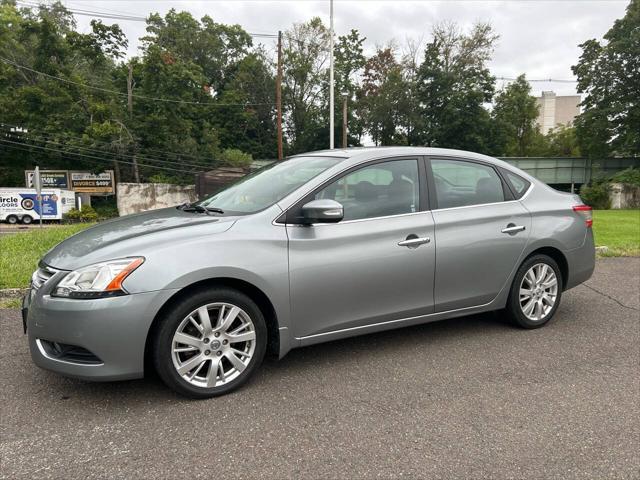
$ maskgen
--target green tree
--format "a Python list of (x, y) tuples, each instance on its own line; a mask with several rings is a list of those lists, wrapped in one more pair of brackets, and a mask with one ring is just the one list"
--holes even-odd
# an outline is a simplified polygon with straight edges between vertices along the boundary
[[(73, 17), (60, 3), (40, 7), (36, 10), (24, 8), (18, 9), (14, 2), (4, 0), (0, 5), (0, 86), (0, 117), (4, 123), (0, 127), (3, 136), (0, 172), (0, 184), (23, 185), (23, 170), (38, 164), (42, 167), (99, 170), (109, 167), (111, 155), (106, 154), (91, 158), (86, 143), (92, 141), (91, 135), (114, 118), (123, 118), (123, 104), (120, 99), (104, 91), (83, 87), (82, 84), (90, 84), (106, 90), (114, 89), (111, 75), (116, 60), (121, 57), (126, 46), (126, 38), (117, 25), (107, 26), (98, 21), (91, 22), (91, 32), (84, 34), (76, 33)], [(70, 150), (84, 155), (69, 155)]]
[(546, 150), (544, 154), (545, 156), (556, 157), (578, 157), (582, 155), (580, 150), (575, 127), (566, 125), (561, 125), (551, 130), (546, 136)]
[(406, 95), (406, 85), (404, 80), (402, 67), (395, 57), (394, 50), (390, 47), (379, 50), (371, 57), (367, 61), (364, 68), (363, 81), (360, 96), (360, 107), (365, 129), (376, 145), (383, 145), (406, 144), (405, 115), (409, 100)]
[(491, 56), (497, 37), (489, 24), (481, 23), (475, 24), (468, 34), (462, 33), (456, 24), (439, 24), (433, 29), (431, 41), (425, 49), (425, 58), (418, 70), (417, 99), (422, 107), (423, 124), (420, 131), (416, 133), (421, 142), (426, 145), (470, 150), (484, 152), (490, 150), (490, 143), (487, 134), (491, 129), (490, 116), (484, 105), (493, 99), (495, 78), (491, 76), (486, 64)]
[(289, 153), (297, 153), (327, 147), (329, 134), (328, 125), (327, 91), (329, 58), (328, 52), (329, 36), (328, 31), (319, 18), (315, 17), (308, 22), (296, 25), (284, 34), (283, 63), (283, 107), (285, 111), (284, 121)]
[(523, 74), (497, 94), (492, 114), (498, 137), (497, 141), (501, 143), (501, 154), (505, 156), (526, 156), (531, 154), (536, 137), (540, 134), (536, 122), (539, 109), (535, 97), (531, 96), (531, 87)]
[(631, 0), (622, 19), (616, 20), (611, 28), (604, 36), (604, 41), (590, 39), (580, 45), (582, 53), (578, 62), (572, 69), (578, 80), (578, 92), (585, 94), (582, 104), (584, 110), (575, 120), (576, 131), (582, 152), (591, 157), (604, 157), (612, 154), (625, 155), (640, 155), (640, 83), (639, 79), (640, 65), (640, 0)]
[(234, 69), (232, 78), (227, 82), (220, 96), (220, 103), (247, 104), (242, 109), (237, 106), (221, 107), (217, 110), (215, 124), (219, 135), (221, 148), (234, 148), (251, 153), (255, 158), (264, 159), (273, 158), (277, 155), (275, 113), (275, 79), (264, 49), (257, 49), (240, 60)]
[(360, 75), (366, 62), (366, 58), (363, 52), (364, 37), (361, 37), (357, 30), (351, 30), (348, 35), (339, 36), (335, 48), (334, 68), (335, 72), (335, 91), (337, 100), (335, 112), (335, 138), (339, 139), (336, 143), (341, 144), (342, 140), (343, 118), (341, 102), (346, 95), (348, 108), (347, 113), (348, 137), (348, 145), (359, 145), (363, 134), (363, 125), (361, 120), (357, 115), (358, 110), (357, 97), (361, 86), (359, 82)]

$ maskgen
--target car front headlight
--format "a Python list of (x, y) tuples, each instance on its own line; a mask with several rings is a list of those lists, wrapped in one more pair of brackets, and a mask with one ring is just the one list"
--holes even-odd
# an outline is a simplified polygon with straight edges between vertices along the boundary
[(131, 257), (98, 263), (84, 267), (71, 272), (62, 279), (53, 290), (52, 296), (69, 298), (86, 299), (103, 298), (128, 294), (122, 285), (124, 279), (144, 262), (144, 257)]

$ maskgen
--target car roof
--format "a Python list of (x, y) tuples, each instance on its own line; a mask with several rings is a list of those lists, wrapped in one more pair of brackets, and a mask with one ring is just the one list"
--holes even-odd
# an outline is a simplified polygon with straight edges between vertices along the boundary
[(329, 157), (341, 159), (340, 168), (349, 167), (369, 160), (380, 159), (387, 157), (412, 156), (425, 156), (448, 157), (460, 159), (476, 160), (492, 164), (515, 173), (533, 183), (540, 183), (536, 178), (503, 160), (474, 152), (454, 149), (414, 146), (386, 146), (382, 147), (357, 147), (329, 149), (303, 153), (288, 157), (290, 158), (316, 156)]
[(292, 157), (307, 156), (318, 156), (333, 157), (347, 159), (352, 159), (364, 160), (376, 158), (386, 155), (392, 156), (411, 155), (451, 156), (495, 162), (497, 159), (485, 155), (467, 151), (452, 149), (428, 147), (402, 146), (386, 146), (382, 147), (357, 147), (329, 149), (303, 153), (295, 155)]

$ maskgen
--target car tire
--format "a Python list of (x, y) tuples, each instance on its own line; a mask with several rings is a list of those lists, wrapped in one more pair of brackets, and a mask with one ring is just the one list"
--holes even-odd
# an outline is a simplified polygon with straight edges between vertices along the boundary
[(14, 225), (18, 223), (18, 219), (17, 216), (13, 215), (10, 215), (6, 218), (6, 222), (9, 224)]
[(24, 215), (21, 220), (22, 223), (26, 225), (30, 225), (33, 221), (33, 219), (32, 217), (28, 215)]
[(229, 393), (246, 383), (262, 363), (267, 345), (267, 330), (263, 314), (253, 300), (242, 292), (227, 288), (212, 288), (197, 291), (181, 299), (163, 314), (153, 340), (153, 363), (158, 374), (165, 384), (178, 393), (187, 397), (200, 399), (213, 397)]
[(562, 276), (557, 263), (553, 258), (543, 254), (537, 254), (526, 259), (516, 273), (510, 291), (505, 311), (510, 321), (521, 328), (530, 329), (542, 327), (549, 322), (556, 312), (561, 300), (563, 283)]

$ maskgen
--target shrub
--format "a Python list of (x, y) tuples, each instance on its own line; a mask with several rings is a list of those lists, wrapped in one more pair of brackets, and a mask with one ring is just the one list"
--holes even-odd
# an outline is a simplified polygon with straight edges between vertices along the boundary
[(621, 183), (635, 186), (640, 188), (640, 170), (633, 167), (630, 167), (626, 169), (616, 173), (609, 178), (610, 182), (617, 183)]
[(223, 163), (233, 167), (248, 168), (253, 160), (251, 155), (243, 152), (238, 149), (225, 149), (220, 156)]
[(175, 184), (179, 183), (178, 179), (174, 176), (161, 172), (162, 173), (157, 173), (148, 177), (147, 181), (151, 183), (170, 184)]
[(105, 196), (103, 197), (93, 197), (91, 205), (97, 214), (99, 222), (100, 221), (120, 216), (117, 208), (117, 204), (115, 196)]
[(98, 215), (92, 207), (88, 205), (84, 205), (80, 210), (73, 208), (62, 217), (67, 221), (71, 223), (80, 222), (96, 222), (98, 219)]
[(595, 209), (609, 209), (611, 205), (610, 204), (609, 194), (610, 186), (608, 182), (604, 181), (595, 181), (588, 185), (583, 185), (580, 190), (580, 196), (583, 202)]
[(69, 222), (70, 223), (74, 223), (80, 220), (80, 216), (81, 214), (80, 210), (76, 209), (77, 208), (73, 208), (63, 215), (63, 219)]
[(105, 220), (120, 216), (116, 205), (110, 204), (103, 204), (105, 205), (96, 206), (94, 209), (97, 216), (99, 220)]

